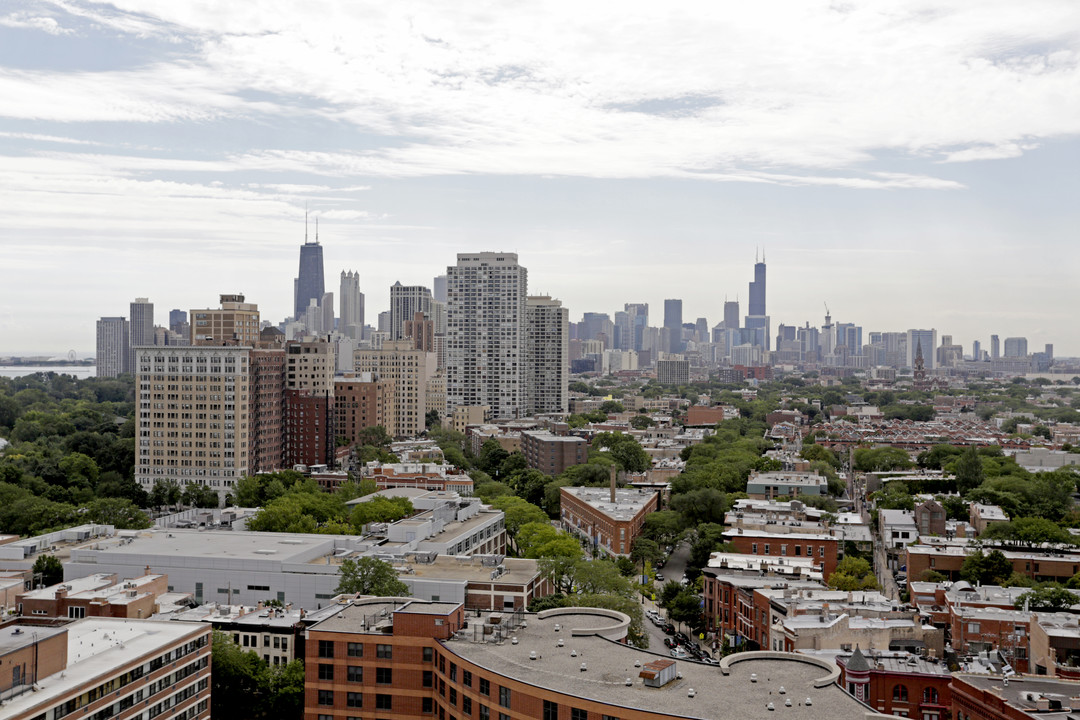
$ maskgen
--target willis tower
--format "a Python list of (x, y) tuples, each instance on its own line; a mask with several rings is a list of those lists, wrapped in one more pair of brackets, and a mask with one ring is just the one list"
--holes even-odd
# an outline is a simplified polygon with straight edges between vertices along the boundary
[(770, 350), (770, 319), (766, 312), (766, 267), (764, 253), (759, 261), (756, 257), (754, 269), (754, 280), (749, 283), (749, 301), (748, 314), (745, 318), (745, 330), (751, 344), (762, 347), (766, 350)]

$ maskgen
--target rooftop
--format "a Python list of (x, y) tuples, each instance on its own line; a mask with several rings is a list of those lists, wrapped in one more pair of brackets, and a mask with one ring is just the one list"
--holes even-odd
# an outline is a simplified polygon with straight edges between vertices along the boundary
[[(691, 718), (745, 718), (766, 715), (766, 704), (774, 702), (778, 718), (788, 713), (793, 717), (863, 718), (868, 710), (829, 680), (834, 665), (792, 653), (742, 653), (729, 659), (728, 674), (720, 667), (684, 660), (675, 661), (676, 678), (659, 688), (645, 687), (640, 674), (646, 664), (658, 660), (671, 661), (665, 653), (651, 652), (608, 640), (595, 634), (614, 621), (576, 608), (562, 612), (525, 615), (526, 625), (510, 632), (519, 642), (473, 642), (471, 631), (446, 643), (446, 649), (478, 665), (530, 685), (558, 691), (572, 697), (599, 701), (621, 707)], [(803, 703), (812, 698), (813, 710), (809, 715)], [(536, 660), (530, 659), (530, 652), (537, 652)], [(793, 706), (784, 705), (788, 697)]]
[(575, 497), (595, 509), (612, 518), (619, 520), (631, 520), (644, 509), (646, 505), (656, 497), (656, 491), (636, 488), (617, 488), (615, 492), (615, 503), (610, 502), (610, 487), (562, 487), (561, 491)]

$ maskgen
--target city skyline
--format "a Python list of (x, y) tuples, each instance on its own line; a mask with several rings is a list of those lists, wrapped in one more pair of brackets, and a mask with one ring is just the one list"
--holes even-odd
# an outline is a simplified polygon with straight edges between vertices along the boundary
[(373, 14), (363, 8), (219, 7), (79, 0), (51, 5), (17, 0), (0, 11), (0, 111), (0, 194), (5, 282), (0, 294), (0, 354), (92, 352), (97, 318), (122, 315), (133, 298), (147, 295), (160, 311), (212, 306), (219, 294), (243, 292), (272, 321), (291, 314), (293, 301), (283, 290), (295, 276), (306, 211), (318, 218), (327, 274), (357, 269), (372, 323), (395, 281), (429, 287), (459, 252), (515, 251), (530, 271), (533, 292), (558, 298), (576, 321), (584, 311), (614, 313), (626, 303), (649, 303), (655, 317), (666, 298), (682, 298), (684, 319), (720, 322), (725, 295), (749, 315), (750, 258), (759, 247), (768, 254), (770, 342), (780, 325), (820, 324), (826, 302), (836, 320), (886, 332), (932, 327), (970, 349), (973, 340), (1025, 336), (1032, 349), (1053, 342), (1059, 356), (1080, 355), (1080, 332), (1069, 324), (1080, 252), (1076, 245), (1080, 102), (1080, 19), (1073, 3), (1047, 0), (1032, 5), (898, 2), (863, 9), (852, 5), (710, 8), (691, 13), (644, 7), (625, 17), (548, 5), (468, 16), (418, 3)]

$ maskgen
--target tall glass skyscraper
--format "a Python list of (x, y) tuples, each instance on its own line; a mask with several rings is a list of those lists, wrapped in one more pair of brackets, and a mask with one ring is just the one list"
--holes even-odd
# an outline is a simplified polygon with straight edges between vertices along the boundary
[(318, 305), (322, 303), (324, 293), (323, 256), (323, 248), (319, 243), (317, 234), (314, 242), (308, 242), (305, 236), (305, 243), (300, 247), (300, 254), (298, 275), (294, 282), (294, 318), (299, 319), (303, 318), (313, 298)]
[(749, 283), (749, 291), (748, 314), (745, 319), (744, 326), (750, 332), (746, 334), (752, 345), (763, 346), (767, 351), (770, 347), (770, 320), (766, 311), (766, 266), (763, 256), (760, 261), (755, 261), (754, 272), (754, 280)]

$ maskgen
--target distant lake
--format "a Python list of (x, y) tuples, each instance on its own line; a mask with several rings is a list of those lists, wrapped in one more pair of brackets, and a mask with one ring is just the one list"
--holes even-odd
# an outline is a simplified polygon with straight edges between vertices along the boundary
[(19, 365), (17, 366), (0, 366), (0, 377), (16, 378), (41, 372), (54, 372), (60, 374), (72, 375), (80, 379), (96, 377), (96, 366), (77, 365), (73, 366), (59, 365), (41, 366)]

